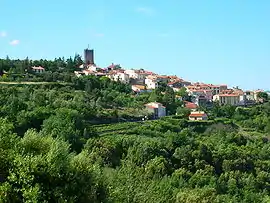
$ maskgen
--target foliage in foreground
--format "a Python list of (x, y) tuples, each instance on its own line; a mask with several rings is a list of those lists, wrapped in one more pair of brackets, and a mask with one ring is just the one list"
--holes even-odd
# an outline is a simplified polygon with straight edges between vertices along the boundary
[[(178, 109), (183, 115), (152, 121), (94, 125), (90, 121), (117, 115), (126, 108), (130, 107), (134, 108), (149, 99), (149, 95), (141, 95), (137, 97), (131, 97), (128, 88), (117, 83), (111, 83), (106, 80), (93, 78), (89, 84), (79, 80), (71, 87), (0, 87), (0, 202), (180, 202), (225, 202), (270, 202), (270, 159), (269, 126), (270, 104), (268, 103), (250, 108), (237, 108), (229, 106), (220, 107), (215, 105), (209, 114), (213, 120), (204, 122), (191, 122), (184, 119), (186, 112), (182, 109)], [(100, 113), (109, 111), (113, 107), (114, 114)], [(99, 85), (104, 85), (103, 89), (96, 90)]]
[(69, 145), (62, 139), (43, 134), (34, 130), (28, 130), (22, 138), (12, 133), (12, 125), (5, 119), (1, 119), (0, 143), (1, 149), (0, 153), (1, 159), (0, 172), (1, 185), (0, 190), (1, 202), (65, 202), (198, 202), (269, 202), (270, 175), (269, 171), (270, 163), (269, 159), (270, 145), (268, 140), (262, 136), (241, 135), (235, 127), (227, 124), (218, 123), (209, 125), (203, 132), (198, 128), (188, 127), (189, 123), (184, 120), (168, 119), (151, 122), (126, 130), (126, 134), (119, 134), (112, 132), (103, 136), (89, 139), (79, 154), (70, 150)]

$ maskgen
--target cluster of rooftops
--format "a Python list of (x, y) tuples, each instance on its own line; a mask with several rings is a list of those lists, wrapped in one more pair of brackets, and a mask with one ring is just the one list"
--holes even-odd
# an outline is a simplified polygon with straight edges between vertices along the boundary
[[(257, 94), (263, 90), (248, 91), (244, 91), (238, 88), (230, 88), (225, 84), (209, 84), (197, 82), (193, 82), (187, 81), (175, 75), (160, 75), (153, 72), (142, 69), (124, 69), (118, 64), (112, 64), (105, 68), (100, 68), (94, 64), (89, 65), (82, 65), (78, 67), (78, 71), (74, 72), (76, 76), (88, 75), (103, 76), (107, 77), (113, 80), (119, 81), (127, 84), (131, 84), (133, 91), (138, 93), (147, 91), (151, 91), (159, 86), (160, 82), (166, 83), (168, 86), (172, 87), (175, 92), (181, 91), (179, 90), (184, 87), (187, 92), (193, 99), (192, 103), (199, 106), (204, 102), (212, 101), (216, 100), (223, 104), (228, 104), (237, 105), (240, 101), (245, 100), (252, 100), (258, 102)], [(40, 73), (45, 71), (44, 67), (32, 67), (33, 71)], [(192, 104), (187, 104), (188, 107)], [(181, 98), (178, 96), (179, 100)]]

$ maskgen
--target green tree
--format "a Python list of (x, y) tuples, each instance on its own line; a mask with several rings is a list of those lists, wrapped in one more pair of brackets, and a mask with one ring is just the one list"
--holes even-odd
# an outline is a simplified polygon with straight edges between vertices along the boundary
[(189, 114), (190, 116), (191, 110), (190, 109), (183, 107), (178, 107), (176, 111), (176, 113), (179, 117), (180, 116), (184, 118), (188, 118)]
[(265, 92), (259, 92), (257, 96), (258, 96), (258, 98), (265, 100), (263, 101), (268, 101), (268, 97), (269, 97), (267, 93)]

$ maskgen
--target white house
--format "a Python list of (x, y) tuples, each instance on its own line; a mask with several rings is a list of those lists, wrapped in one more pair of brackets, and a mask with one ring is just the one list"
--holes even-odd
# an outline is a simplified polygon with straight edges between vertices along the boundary
[(193, 111), (195, 112), (191, 112), (189, 116), (189, 120), (194, 120), (192, 121), (199, 120), (207, 120), (208, 118), (207, 114), (205, 112), (201, 111)]
[(130, 78), (138, 79), (136, 78), (138, 78), (138, 74), (134, 71), (136, 70), (130, 69), (129, 70), (125, 70), (124, 74), (125, 73), (128, 74)]
[(158, 84), (156, 80), (154, 80), (146, 78), (145, 81), (145, 85), (146, 85), (148, 89), (156, 89), (158, 86)]
[(152, 102), (145, 105), (145, 106), (148, 111), (148, 112), (153, 114), (154, 118), (158, 118), (166, 116), (166, 107), (165, 107), (160, 103), (156, 102)]
[(123, 83), (128, 84), (129, 82), (129, 75), (125, 73), (121, 72), (119, 72), (112, 74), (110, 77), (111, 79), (115, 81), (119, 81)]
[(244, 92), (244, 95), (242, 97), (248, 100), (255, 100), (255, 97), (257, 96), (255, 96), (253, 91), (248, 91)]
[(142, 70), (144, 69), (139, 70), (129, 69), (130, 70), (125, 70), (125, 73), (129, 75), (129, 77), (135, 79), (139, 80), (143, 80), (149, 75), (153, 74), (153, 73), (146, 71)]
[(40, 66), (36, 67), (34, 67), (36, 66), (32, 67), (32, 71), (34, 71), (36, 73), (41, 73), (45, 72), (45, 69), (44, 68)]
[(145, 80), (145, 84), (147, 87), (147, 89), (156, 89), (158, 87), (158, 83), (156, 77), (157, 76), (155, 76), (150, 75), (146, 77)]

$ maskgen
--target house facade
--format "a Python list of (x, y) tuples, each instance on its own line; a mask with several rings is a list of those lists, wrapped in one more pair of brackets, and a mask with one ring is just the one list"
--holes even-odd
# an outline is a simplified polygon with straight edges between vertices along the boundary
[(160, 103), (156, 102), (152, 102), (145, 105), (145, 106), (148, 112), (152, 114), (155, 117), (153, 118), (158, 118), (166, 116), (166, 107), (165, 107)]
[(213, 96), (213, 100), (219, 102), (220, 105), (238, 105), (240, 101), (240, 95), (238, 94), (233, 93), (235, 94), (218, 94)]
[(144, 70), (138, 70), (128, 69), (130, 70), (125, 70), (125, 73), (129, 75), (129, 78), (131, 78), (139, 80), (144, 80), (146, 78), (147, 74)]
[(219, 94), (223, 91), (228, 89), (228, 86), (226, 85), (211, 85), (213, 84), (209, 85), (210, 89), (211, 90), (212, 90), (213, 95), (215, 95)]
[(158, 87), (158, 83), (155, 77), (153, 76), (147, 76), (145, 80), (145, 84), (147, 87), (147, 89), (156, 89)]
[(111, 79), (113, 79), (115, 81), (119, 81), (123, 83), (128, 84), (129, 82), (129, 75), (125, 73), (121, 72), (117, 72), (117, 73), (111, 75)]
[(211, 91), (212, 93), (212, 95), (216, 95), (221, 93), (223, 91), (228, 89), (227, 85), (220, 85), (206, 84), (197, 82), (192, 85), (187, 86), (187, 89), (190, 91), (200, 90)]
[(252, 96), (251, 98), (249, 94), (248, 96), (245, 92), (244, 94), (239, 96), (240, 99), (239, 106), (251, 106), (256, 104), (256, 102)]
[(254, 92), (252, 91), (247, 91), (243, 94), (245, 95), (247, 100), (255, 100), (256, 95), (255, 97), (254, 95)]

